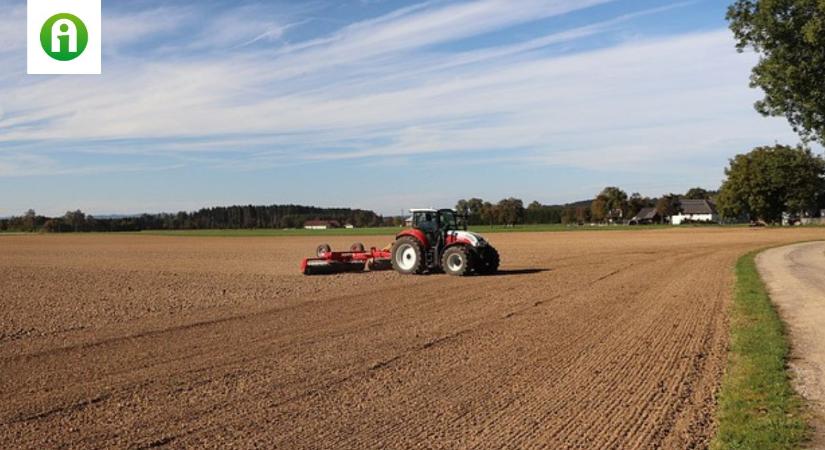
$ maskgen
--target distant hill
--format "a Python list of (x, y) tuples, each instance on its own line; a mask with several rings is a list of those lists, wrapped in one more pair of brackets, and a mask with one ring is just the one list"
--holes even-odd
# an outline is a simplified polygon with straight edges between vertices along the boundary
[(143, 213), (139, 214), (98, 214), (90, 215), (97, 219), (103, 219), (101, 220), (110, 219), (120, 219), (138, 217), (147, 213)]
[(578, 201), (570, 203), (557, 205), (548, 205), (546, 206), (553, 207), (566, 208), (571, 207), (575, 208), (582, 207), (587, 207), (589, 208), (591, 206), (592, 200), (580, 200), (582, 201)]
[(373, 211), (347, 208), (328, 208), (298, 205), (235, 205), (205, 208), (192, 212), (165, 213), (130, 215), (87, 215), (78, 210), (59, 217), (16, 217), (0, 220), (0, 231), (43, 231), (47, 232), (173, 230), (292, 228), (301, 228), (308, 220), (329, 220), (361, 227), (377, 226), (383, 224), (383, 218)]

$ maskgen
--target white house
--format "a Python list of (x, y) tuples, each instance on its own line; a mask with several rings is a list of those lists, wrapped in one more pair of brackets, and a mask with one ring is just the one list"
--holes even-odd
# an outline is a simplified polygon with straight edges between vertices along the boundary
[(679, 225), (685, 222), (696, 222), (719, 223), (719, 217), (713, 203), (708, 200), (693, 200), (685, 199), (680, 201), (681, 212), (670, 217), (672, 225)]
[(304, 229), (323, 230), (333, 228), (340, 228), (340, 222), (333, 220), (309, 220), (304, 223)]

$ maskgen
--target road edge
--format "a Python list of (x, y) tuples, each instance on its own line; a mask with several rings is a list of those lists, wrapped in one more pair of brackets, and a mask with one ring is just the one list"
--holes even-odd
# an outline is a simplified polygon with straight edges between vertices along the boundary
[(790, 352), (789, 343), (784, 324), (781, 320), (757, 269), (755, 258), (763, 249), (742, 256), (738, 259), (735, 268), (736, 279), (732, 304), (730, 308), (730, 340), (727, 366), (717, 398), (716, 421), (716, 434), (710, 447), (714, 449), (746, 448), (773, 449), (795, 449), (803, 445), (810, 435), (811, 430), (806, 417), (804, 399), (792, 388), (787, 362)]

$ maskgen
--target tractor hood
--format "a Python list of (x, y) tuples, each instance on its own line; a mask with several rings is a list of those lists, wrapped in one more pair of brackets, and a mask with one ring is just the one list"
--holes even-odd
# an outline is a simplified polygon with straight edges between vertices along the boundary
[(455, 242), (464, 242), (474, 247), (486, 246), (487, 242), (484, 237), (479, 234), (467, 231), (455, 230), (457, 231), (450, 231), (448, 234), (448, 243)]

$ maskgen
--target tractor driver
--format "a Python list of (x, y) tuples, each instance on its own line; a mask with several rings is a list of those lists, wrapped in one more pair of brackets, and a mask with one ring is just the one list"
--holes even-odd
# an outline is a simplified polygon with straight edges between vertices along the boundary
[(434, 213), (426, 212), (420, 217), (418, 222), (417, 227), (423, 231), (428, 232), (433, 232), (437, 229), (437, 225)]
[(427, 212), (417, 217), (419, 218), (416, 224), (416, 228), (420, 229), (429, 238), (427, 239), (433, 240), (435, 232), (438, 228), (435, 213)]

